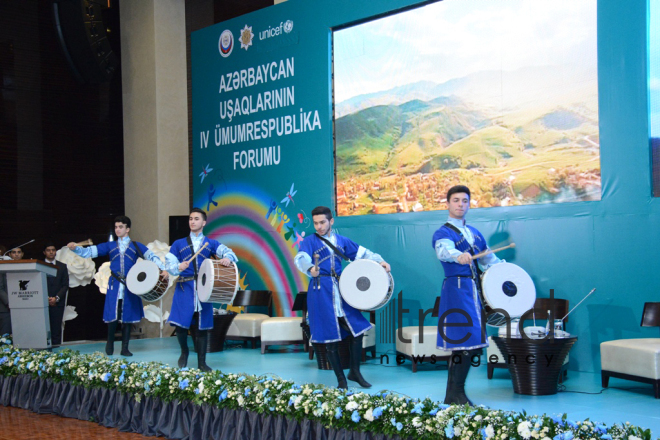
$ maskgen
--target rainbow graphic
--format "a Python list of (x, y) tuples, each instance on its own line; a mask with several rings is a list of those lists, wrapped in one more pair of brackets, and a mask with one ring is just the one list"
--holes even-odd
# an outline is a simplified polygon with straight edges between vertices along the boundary
[[(295, 238), (286, 240), (283, 235), (295, 217), (287, 215), (289, 223), (282, 226), (280, 220), (275, 226), (271, 225), (274, 213), (267, 218), (271, 205), (278, 199), (251, 185), (242, 183), (231, 183), (213, 200), (217, 203), (210, 206), (205, 231), (206, 235), (219, 241), (232, 249), (239, 258), (238, 268), (242, 275), (247, 272), (246, 282), (252, 290), (266, 289), (273, 292), (273, 306), (277, 316), (292, 316), (291, 309), (295, 295), (300, 291), (307, 291), (308, 279), (298, 271), (293, 262), (297, 249), (293, 244)], [(208, 197), (198, 197), (194, 206), (207, 207)], [(285, 209), (278, 203), (279, 210), (286, 215)]]

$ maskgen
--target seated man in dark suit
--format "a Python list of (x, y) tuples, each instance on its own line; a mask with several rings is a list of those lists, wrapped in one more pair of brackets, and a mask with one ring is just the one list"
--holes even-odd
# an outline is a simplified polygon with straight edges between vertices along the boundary
[(65, 306), (66, 294), (69, 287), (69, 276), (66, 264), (60, 262), (55, 260), (57, 250), (55, 246), (52, 242), (47, 242), (43, 251), (46, 263), (57, 265), (57, 273), (55, 277), (47, 277), (50, 325), (52, 345), (57, 345), (61, 344), (61, 336), (62, 322)]

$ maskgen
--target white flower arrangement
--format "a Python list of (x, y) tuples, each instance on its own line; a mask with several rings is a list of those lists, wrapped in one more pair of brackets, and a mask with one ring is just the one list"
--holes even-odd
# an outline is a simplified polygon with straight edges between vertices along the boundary
[(86, 259), (79, 256), (66, 247), (63, 247), (56, 252), (56, 260), (66, 264), (69, 275), (69, 288), (88, 285), (93, 278), (96, 271), (95, 265), (92, 259)]
[(97, 272), (94, 276), (95, 283), (99, 289), (102, 294), (107, 294), (107, 291), (109, 283), (109, 279), (111, 275), (110, 262), (104, 262), (99, 268)]
[(144, 396), (155, 396), (163, 401), (186, 400), (195, 403), (283, 416), (301, 420), (306, 418), (320, 423), (324, 426), (421, 439), (520, 440), (531, 438), (549, 440), (595, 439), (602, 440), (651, 440), (651, 432), (628, 423), (608, 425), (591, 421), (579, 422), (570, 421), (566, 415), (528, 415), (524, 412), (503, 411), (463, 405), (445, 405), (428, 399), (412, 399), (388, 392), (370, 394), (354, 392), (312, 384), (299, 385), (276, 377), (229, 373), (225, 374), (217, 370), (207, 373), (194, 369), (170, 367), (156, 362), (128, 362), (124, 359), (110, 359), (99, 353), (83, 354), (67, 349), (57, 353), (16, 349), (11, 344), (11, 337), (6, 335), (0, 339), (0, 375), (7, 377), (23, 374), (56, 382), (64, 381), (87, 388), (108, 388), (134, 395), (138, 401)]

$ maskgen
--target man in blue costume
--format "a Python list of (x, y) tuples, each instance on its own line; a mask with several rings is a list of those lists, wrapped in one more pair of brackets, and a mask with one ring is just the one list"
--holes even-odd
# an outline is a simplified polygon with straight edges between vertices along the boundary
[[(196, 346), (199, 369), (207, 372), (212, 370), (206, 363), (206, 358), (208, 330), (213, 328), (213, 308), (211, 303), (203, 303), (199, 300), (196, 283), (197, 275), (204, 260), (214, 255), (218, 257), (222, 266), (230, 266), (232, 262), (236, 263), (238, 259), (231, 249), (215, 240), (203, 236), (203, 229), (206, 224), (206, 213), (198, 208), (192, 208), (189, 218), (189, 225), (191, 232), (187, 238), (176, 240), (172, 245), (169, 252), (166, 256), (167, 269), (170, 274), (179, 276), (173, 299), (171, 313), (168, 320), (170, 324), (176, 327), (176, 334), (181, 350), (181, 355), (178, 361), (178, 366), (182, 368), (186, 367), (189, 353), (187, 342), (188, 330), (193, 322), (197, 320), (198, 328)], [(201, 249), (206, 243), (208, 245), (190, 262), (191, 257)]]
[[(390, 267), (381, 256), (370, 251), (347, 238), (333, 232), (334, 219), (329, 208), (322, 206), (312, 209), (312, 217), (316, 234), (304, 239), (294, 260), (296, 267), (302, 272), (313, 278), (309, 284), (307, 299), (308, 313), (312, 342), (325, 344), (330, 362), (337, 378), (339, 388), (347, 389), (347, 380), (341, 365), (338, 350), (340, 341), (348, 336), (350, 340), (350, 369), (348, 379), (359, 383), (360, 386), (367, 388), (372, 386), (361, 376), (360, 365), (364, 333), (372, 327), (359, 311), (346, 303), (340, 294), (338, 281), (342, 271), (341, 258), (345, 257), (350, 260), (367, 259), (379, 262), (389, 273)], [(318, 258), (318, 270), (314, 265), (312, 258)]]
[(449, 366), (445, 404), (468, 404), (473, 405), (466, 395), (464, 388), (472, 357), (480, 354), (482, 348), (488, 346), (485, 330), (485, 317), (479, 293), (480, 285), (479, 270), (485, 271), (491, 266), (503, 261), (491, 254), (478, 258), (479, 267), (474, 264), (472, 256), (488, 249), (486, 241), (481, 233), (475, 228), (466, 224), (465, 217), (470, 207), (470, 191), (466, 186), (458, 185), (449, 189), (447, 196), (449, 216), (448, 221), (435, 232), (432, 239), (432, 244), (437, 256), (443, 266), (445, 277), (442, 288), (440, 303), (437, 346), (440, 349), (453, 351)]
[[(153, 262), (164, 271), (164, 265), (160, 259), (142, 243), (132, 241), (128, 235), (131, 227), (131, 220), (126, 216), (119, 216), (114, 219), (114, 230), (118, 240), (82, 248), (71, 242), (66, 246), (82, 258), (93, 258), (109, 255), (110, 261), (111, 276), (108, 282), (108, 287), (105, 300), (103, 319), (108, 325), (108, 338), (105, 351), (107, 355), (112, 355), (114, 351), (114, 338), (118, 323), (122, 322), (122, 343), (121, 356), (133, 356), (128, 349), (130, 337), (131, 324), (139, 322), (144, 316), (142, 301), (140, 297), (132, 293), (126, 286), (125, 282), (127, 274), (140, 257)], [(163, 271), (163, 276), (168, 274)]]

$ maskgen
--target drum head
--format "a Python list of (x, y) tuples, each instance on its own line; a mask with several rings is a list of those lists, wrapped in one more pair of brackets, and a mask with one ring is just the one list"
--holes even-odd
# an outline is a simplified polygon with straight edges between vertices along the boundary
[(199, 271), (197, 281), (197, 290), (200, 302), (208, 302), (211, 295), (214, 284), (214, 268), (213, 263), (211, 259), (205, 259), (201, 265)]
[[(511, 263), (500, 263), (492, 266), (486, 271), (482, 279), (482, 287), (484, 298), (488, 305), (494, 309), (503, 309), (508, 313), (510, 318), (518, 318), (533, 307), (536, 299), (536, 292), (534, 284), (530, 276), (520, 267)], [(489, 324), (497, 326), (506, 324), (506, 319), (493, 321), (490, 317), (488, 320)], [(504, 318), (504, 315), (497, 313), (500, 317)]]
[(390, 289), (390, 277), (384, 268), (377, 262), (370, 260), (356, 260), (347, 266), (342, 273), (339, 282), (339, 289), (344, 300), (353, 307), (359, 310), (369, 310), (380, 305), (387, 296)]
[(140, 260), (130, 269), (126, 279), (126, 285), (131, 292), (137, 295), (142, 295), (152, 290), (159, 280), (160, 271), (157, 265), (150, 261)]

